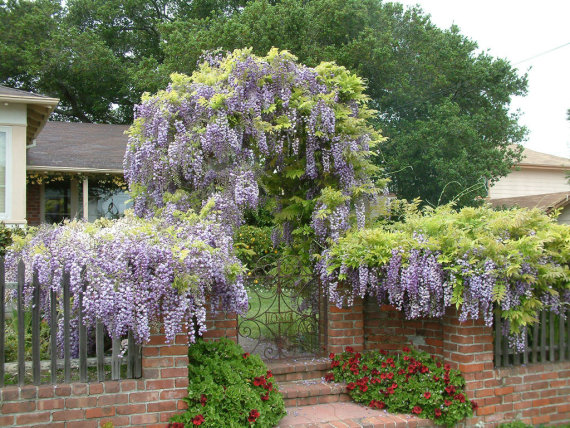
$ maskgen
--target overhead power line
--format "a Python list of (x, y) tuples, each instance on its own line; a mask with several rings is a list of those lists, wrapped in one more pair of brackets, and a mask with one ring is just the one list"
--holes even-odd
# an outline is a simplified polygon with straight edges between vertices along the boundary
[(512, 65), (517, 65), (531, 60), (547, 54), (562, 48), (566, 46), (570, 45), (570, 42), (568, 42), (564, 44), (548, 50), (541, 52), (530, 57), (517, 62)]

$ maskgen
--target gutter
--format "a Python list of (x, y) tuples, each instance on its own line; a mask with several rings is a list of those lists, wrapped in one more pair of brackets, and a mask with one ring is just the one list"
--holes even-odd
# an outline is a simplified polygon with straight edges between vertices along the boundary
[(47, 166), (43, 166), (27, 165), (27, 171), (52, 172), (65, 172), (88, 173), (113, 174), (118, 174), (123, 175), (125, 170), (121, 169), (106, 169), (83, 167), (63, 167)]

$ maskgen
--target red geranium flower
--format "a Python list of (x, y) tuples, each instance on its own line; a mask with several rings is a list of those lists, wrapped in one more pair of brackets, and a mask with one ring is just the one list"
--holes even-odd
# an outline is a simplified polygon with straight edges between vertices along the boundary
[(435, 408), (437, 409), (434, 409), (434, 413), (436, 418), (437, 418), (441, 417), (442, 413), (440, 409), (439, 408)]
[(350, 382), (347, 386), (347, 390), (350, 391), (354, 390), (356, 386), (353, 382)]
[(255, 377), (253, 382), (255, 386), (261, 386), (266, 384), (266, 382), (265, 377), (261, 376), (259, 377)]
[(267, 370), (266, 374), (266, 378), (270, 378), (274, 376), (273, 375), (271, 370)]
[(192, 423), (195, 425), (201, 425), (205, 420), (202, 414), (199, 414), (192, 419)]
[(392, 359), (391, 357), (387, 359), (386, 362), (386, 363), (391, 364), (394, 362), (393, 357)]
[(371, 374), (374, 376), (376, 376), (380, 374), (380, 372), (376, 369), (372, 369)]
[(382, 368), (386, 368), (387, 366), (388, 365), (384, 362), (382, 362), (381, 365)]
[(367, 365), (363, 365), (362, 369), (363, 371), (367, 371), (368, 369)]
[(421, 373), (425, 373), (429, 372), (429, 368), (426, 366), (422, 366), (421, 369)]
[(204, 407), (206, 405), (207, 401), (207, 396), (204, 394), (202, 394), (200, 400), (201, 405)]
[(403, 348), (403, 352), (407, 352), (406, 353), (410, 352), (410, 349), (406, 346), (404, 347)]
[(264, 387), (266, 390), (271, 391), (273, 390), (273, 384), (270, 382), (268, 382)]
[(412, 408), (412, 413), (419, 415), (422, 411), (422, 408), (419, 406), (414, 406), (413, 410)]
[(432, 394), (428, 391), (424, 393), (424, 396), (426, 399), (430, 399), (431, 395)]
[(455, 386), (451, 385), (450, 385), (446, 387), (445, 386), (445, 390), (448, 395), (453, 395), (456, 391), (456, 390)]
[(255, 422), (256, 420), (260, 415), (260, 414), (257, 409), (252, 409), (254, 410), (251, 410), (248, 417), (248, 421), (251, 423)]
[(361, 392), (366, 392), (368, 389), (368, 385), (361, 385), (360, 388)]
[(244, 359), (247, 359), (250, 355), (251, 354), (247, 352), (242, 355)]
[(349, 353), (353, 353), (354, 351), (352, 347), (348, 346), (349, 347), (346, 347), (345, 351)]
[(334, 368), (340, 365), (339, 361), (337, 360), (333, 360), (331, 363), (331, 368)]
[(406, 355), (406, 356), (403, 357), (404, 362), (405, 361), (409, 361), (410, 357)]
[(381, 373), (380, 376), (381, 379), (384, 380), (385, 380), (387, 376), (386, 373)]
[(455, 394), (454, 399), (455, 399), (461, 402), (462, 403), (464, 403), (466, 401), (464, 395), (460, 393), (456, 395)]
[(386, 406), (384, 402), (376, 400), (375, 401), (374, 399), (370, 401), (369, 406), (369, 407), (374, 408), (382, 409)]
[(386, 377), (390, 380), (393, 379), (394, 375), (392, 372), (389, 372)]
[(400, 375), (404, 375), (406, 373), (404, 369), (399, 369), (398, 374)]
[(437, 376), (435, 374), (433, 377), (433, 380), (437, 382), (438, 381), (441, 379)]
[(445, 399), (444, 402), (446, 406), (451, 406), (452, 402), (452, 401)]
[(327, 373), (325, 376), (325, 381), (330, 382), (330, 381), (334, 381), (334, 373)]
[(478, 403), (475, 401), (471, 401), (472, 410), (474, 410), (478, 409)]
[(398, 386), (398, 384), (397, 383), (393, 383), (391, 387), (392, 389), (396, 389)]
[(332, 361), (333, 358), (334, 360), (335, 354), (331, 352), (329, 355), (329, 357)]
[(441, 368), (441, 362), (437, 361), (436, 363), (436, 367), (439, 368)]
[(169, 428), (184, 428), (184, 424), (182, 423), (176, 422), (174, 422), (169, 424)]
[(445, 363), (444, 368), (446, 371), (450, 371), (451, 369), (451, 368), (450, 364), (446, 364)]
[(383, 349), (382, 348), (379, 352), (381, 353), (379, 354), (386, 355), (387, 355), (387, 351)]
[(268, 401), (269, 397), (269, 392), (265, 393), (267, 394), (261, 395), (261, 400), (264, 401)]

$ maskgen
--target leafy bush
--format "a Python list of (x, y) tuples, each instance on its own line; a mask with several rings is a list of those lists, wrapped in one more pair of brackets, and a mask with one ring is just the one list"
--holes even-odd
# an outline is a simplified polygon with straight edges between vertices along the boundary
[(523, 336), (526, 326), (537, 321), (537, 313), (543, 309), (549, 309), (558, 313), (570, 304), (570, 271), (568, 265), (570, 258), (570, 227), (560, 224), (539, 210), (516, 209), (505, 211), (495, 211), (488, 207), (466, 208), (456, 212), (450, 205), (419, 211), (412, 205), (408, 210), (404, 221), (353, 232), (342, 238), (327, 256), (328, 270), (325, 274), (348, 285), (347, 297), (370, 295), (403, 311), (407, 318), (442, 317), (448, 306), (455, 305), (461, 308), (460, 316), (462, 320), (483, 318), (488, 326), (492, 325), (494, 306), (501, 308), (505, 335), (510, 333), (510, 343), (521, 351), (524, 346)]
[(236, 255), (249, 270), (253, 271), (258, 267), (269, 266), (277, 257), (279, 253), (279, 249), (274, 249), (271, 237), (273, 227), (259, 227), (246, 225), (239, 228), (234, 236), (234, 246)]
[(19, 227), (14, 228), (6, 226), (5, 222), (0, 222), (0, 256), (4, 256), (8, 247), (13, 243), (13, 239), (14, 235), (18, 236), (22, 236), (25, 234), (24, 229), (18, 228)]
[(374, 408), (386, 410), (395, 413), (411, 413), (420, 417), (432, 419), (438, 424), (450, 426), (467, 417), (472, 416), (477, 404), (467, 398), (463, 389), (465, 382), (460, 373), (424, 352), (419, 352), (405, 347), (403, 354), (388, 355), (385, 351), (373, 351), (362, 354), (353, 352), (352, 348), (347, 347), (345, 352), (335, 355), (330, 353), (332, 373), (326, 375), (326, 380), (347, 382), (347, 391), (354, 400)]
[(208, 427), (242, 427), (246, 426), (265, 427), (274, 427), (285, 414), (284, 402), (281, 395), (272, 381), (272, 375), (259, 356), (246, 354), (241, 347), (228, 339), (223, 338), (218, 342), (207, 342), (200, 340), (189, 348), (189, 379), (188, 396), (184, 399), (188, 405), (187, 411), (172, 418), (172, 427), (184, 426), (189, 428), (199, 424)]

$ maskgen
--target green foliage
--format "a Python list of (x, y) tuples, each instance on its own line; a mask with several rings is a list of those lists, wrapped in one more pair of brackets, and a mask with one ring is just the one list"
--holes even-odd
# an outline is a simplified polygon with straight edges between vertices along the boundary
[(450, 369), (448, 364), (443, 364), (438, 359), (431, 357), (427, 353), (405, 348), (403, 354), (388, 355), (385, 351), (371, 351), (364, 354), (355, 353), (348, 346), (346, 351), (338, 355), (330, 354), (332, 373), (327, 375), (328, 380), (347, 382), (347, 390), (352, 399), (372, 408), (385, 409), (391, 413), (415, 414), (420, 417), (432, 419), (439, 425), (453, 426), (462, 419), (473, 416), (472, 408), (476, 408), (477, 404), (466, 397), (464, 389), (465, 382), (459, 371)]
[[(177, 423), (182, 423), (187, 427), (194, 427), (192, 420), (202, 414), (204, 427), (243, 427), (247, 426), (264, 427), (274, 427), (285, 414), (284, 402), (281, 395), (272, 381), (272, 375), (258, 356), (244, 353), (242, 347), (223, 337), (219, 342), (205, 342), (201, 340), (189, 348), (189, 379), (188, 396), (184, 399), (188, 405), (188, 411), (172, 418), (173, 426)], [(252, 409), (260, 414), (254, 421), (250, 421)]]
[(0, 256), (4, 256), (8, 247), (12, 244), (15, 236), (24, 236), (26, 232), (24, 229), (18, 228), (7, 227), (4, 222), (0, 222)]
[(279, 250), (273, 248), (273, 244), (271, 239), (272, 227), (258, 227), (245, 225), (239, 228), (234, 235), (234, 246), (237, 256), (244, 265), (250, 270), (254, 270), (258, 266), (262, 267), (271, 264), (277, 257)]
[[(5, 347), (4, 352), (5, 358), (5, 362), (16, 362), (18, 358), (18, 314), (16, 309), (13, 309), (11, 317), (6, 319), (5, 326)], [(32, 354), (32, 311), (25, 311), (24, 316), (24, 331), (25, 337), (24, 353), (26, 360), (31, 360)], [(50, 329), (48, 324), (44, 319), (40, 324), (40, 359), (49, 359)]]

